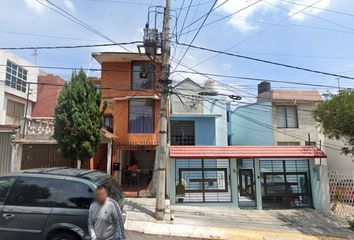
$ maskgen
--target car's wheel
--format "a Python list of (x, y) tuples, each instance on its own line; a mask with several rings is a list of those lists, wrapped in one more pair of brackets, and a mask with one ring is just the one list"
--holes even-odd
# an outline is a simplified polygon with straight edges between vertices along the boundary
[(63, 232), (65, 233), (58, 233), (54, 235), (49, 239), (51, 240), (79, 240), (74, 234)]

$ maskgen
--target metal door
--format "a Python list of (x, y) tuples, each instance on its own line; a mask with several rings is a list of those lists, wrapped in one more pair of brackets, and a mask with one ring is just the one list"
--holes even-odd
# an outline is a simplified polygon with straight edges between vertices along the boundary
[(254, 198), (255, 194), (254, 188), (254, 184), (253, 169), (239, 169), (239, 180), (240, 192), (240, 196), (245, 196), (249, 197)]

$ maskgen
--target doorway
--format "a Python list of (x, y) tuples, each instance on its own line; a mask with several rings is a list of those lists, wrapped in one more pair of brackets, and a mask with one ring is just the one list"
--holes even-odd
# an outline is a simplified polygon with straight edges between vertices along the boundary
[(238, 183), (239, 206), (241, 208), (246, 208), (250, 207), (252, 208), (256, 207), (256, 194), (255, 183), (254, 160), (252, 159), (238, 159), (237, 163)]
[(253, 198), (253, 200), (255, 196), (254, 185), (253, 169), (239, 169), (240, 196), (249, 197)]

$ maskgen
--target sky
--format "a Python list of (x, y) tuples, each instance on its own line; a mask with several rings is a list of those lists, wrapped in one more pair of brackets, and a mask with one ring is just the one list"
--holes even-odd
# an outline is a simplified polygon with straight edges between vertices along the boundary
[[(195, 39), (194, 45), (225, 51), (292, 65), (354, 77), (354, 0), (219, 0)], [(0, 48), (12, 47), (75, 45), (109, 43), (109, 41), (68, 20), (45, 6), (47, 0), (0, 0)], [(50, 0), (77, 18), (117, 42), (141, 41), (143, 36), (142, 30), (147, 20), (148, 6), (164, 5), (164, 0)], [(182, 60), (182, 64), (201, 72), (226, 75), (270, 79), (293, 82), (310, 83), (354, 88), (354, 80), (348, 80), (301, 71), (208, 52), (190, 48)], [(172, 8), (172, 30), (179, 33), (184, 25), (183, 33), (176, 39), (182, 43), (190, 43), (195, 35), (204, 18), (189, 26), (193, 22), (208, 12), (215, 2), (211, 0), (177, 0), (171, 0)], [(110, 51), (124, 51), (119, 46), (78, 49), (39, 50), (36, 62), (38, 66), (100, 68), (99, 64), (91, 57), (91, 52)], [(216, 80), (231, 85), (234, 92), (239, 90), (239, 95), (252, 97), (256, 92), (258, 82), (224, 77), (212, 77)], [(172, 72), (177, 64), (187, 47), (178, 45), (173, 37), (172, 50)], [(173, 73), (170, 78), (177, 82), (187, 77), (202, 84), (208, 77), (189, 73)], [(67, 80), (71, 77), (72, 70), (45, 69), (46, 72), (58, 75)], [(314, 89), (314, 87), (286, 84), (272, 83), (272, 88), (281, 88)], [(35, 61), (32, 50), (16, 50), (15, 53), (31, 62)], [(337, 88), (321, 88), (316, 88), (322, 92), (330, 91), (335, 92)], [(99, 76), (100, 73), (90, 71), (89, 76)], [(157, 27), (161, 30), (161, 18), (157, 19)], [(132, 51), (138, 51), (135, 45), (127, 47)], [(186, 70), (183, 66), (179, 65), (177, 70)], [(221, 18), (218, 22), (211, 23)]]

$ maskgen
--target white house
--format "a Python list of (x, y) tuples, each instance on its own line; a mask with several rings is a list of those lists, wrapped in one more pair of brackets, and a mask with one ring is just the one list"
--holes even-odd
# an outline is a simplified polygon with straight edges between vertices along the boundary
[[(37, 82), (39, 73), (39, 69), (34, 65), (26, 60), (10, 52), (4, 50), (0, 50), (0, 125), (19, 125), (20, 118), (25, 116), (27, 97), (28, 94), (28, 103), (27, 116), (30, 117), (32, 110), (32, 105), (36, 102), (37, 96)], [(27, 84), (32, 83), (34, 84)]]

